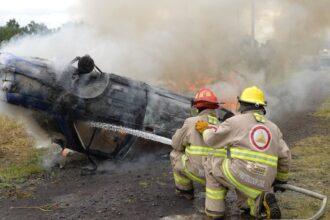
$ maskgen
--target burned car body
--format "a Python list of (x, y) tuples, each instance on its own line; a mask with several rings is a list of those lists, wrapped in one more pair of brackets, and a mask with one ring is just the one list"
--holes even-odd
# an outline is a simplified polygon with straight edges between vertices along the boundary
[(94, 66), (85, 72), (69, 64), (61, 70), (57, 70), (51, 62), (38, 58), (23, 58), (5, 53), (0, 53), (1, 86), (3, 94), (2, 99), (7, 103), (24, 107), (35, 111), (39, 122), (50, 134), (62, 134), (63, 138), (55, 140), (62, 146), (85, 154), (87, 145), (89, 154), (110, 158), (121, 158), (126, 155), (136, 138), (130, 135), (110, 132), (90, 127), (86, 121), (102, 122), (148, 132), (161, 136), (170, 138), (177, 128), (181, 127), (185, 118), (190, 117), (191, 98), (184, 96), (134, 80), (121, 76), (96, 71)]

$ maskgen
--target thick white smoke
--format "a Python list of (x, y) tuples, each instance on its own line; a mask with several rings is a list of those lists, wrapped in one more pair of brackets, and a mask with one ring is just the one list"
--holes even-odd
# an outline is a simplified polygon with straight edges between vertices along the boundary
[(147, 0), (139, 1), (104, 1), (100, 0), (96, 5), (94, 1), (82, 1), (79, 7), (74, 10), (75, 15), (80, 15), (83, 25), (73, 25), (62, 28), (59, 32), (44, 36), (29, 36), (21, 39), (15, 40), (4, 46), (2, 50), (21, 55), (36, 56), (67, 62), (75, 56), (88, 53), (93, 57), (98, 65), (108, 72), (112, 71), (124, 75), (128, 75), (134, 78), (154, 82), (160, 79), (167, 82), (188, 80), (193, 81), (190, 76), (204, 76), (216, 75), (228, 67), (225, 66), (239, 62), (238, 52), (242, 41), (249, 33), (248, 27), (249, 20), (246, 1), (241, 0), (227, 1), (169, 1), (159, 2)]
[[(212, 85), (223, 99), (235, 99), (244, 86), (257, 85), (266, 90), (272, 115), (280, 115), (284, 112), (301, 110), (311, 105), (306, 97), (318, 98), (320, 93), (327, 93), (326, 85), (330, 78), (325, 74), (308, 70), (301, 70), (301, 60), (307, 56), (316, 55), (322, 47), (329, 30), (330, 16), (327, 10), (329, 0), (310, 1), (306, 0), (298, 1), (288, 0), (275, 2), (255, 0), (256, 37), (263, 45), (251, 40), (251, 19), (252, 1), (240, 0), (203, 0), (160, 1), (144, 0), (137, 1), (125, 0), (118, 1), (110, 0), (81, 0), (78, 6), (70, 11), (75, 19), (79, 18), (82, 23), (67, 25), (56, 32), (48, 35), (36, 35), (15, 39), (2, 46), (1, 50), (24, 56), (37, 56), (53, 60), (64, 65), (77, 55), (91, 54), (98, 66), (106, 72), (112, 72), (166, 87), (179, 92), (198, 89), (199, 86)], [(280, 103), (290, 107), (278, 107)]]
[(12, 105), (7, 105), (1, 102), (0, 103), (0, 115), (4, 115), (8, 117), (12, 118), (23, 123), (28, 134), (33, 137), (36, 142), (34, 147), (40, 148), (47, 147), (51, 144), (49, 135), (48, 135), (44, 129), (40, 127), (36, 121), (32, 118), (33, 113), (32, 111), (28, 111), (25, 109)]

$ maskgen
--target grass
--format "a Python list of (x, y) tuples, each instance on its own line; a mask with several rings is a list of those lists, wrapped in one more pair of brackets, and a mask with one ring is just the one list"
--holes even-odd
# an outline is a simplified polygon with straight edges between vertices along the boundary
[[(330, 166), (330, 145), (329, 147), (330, 140), (330, 136), (314, 136), (303, 139), (294, 145), (292, 152), (293, 158), (290, 179), (289, 183), (295, 185), (330, 196), (330, 172), (329, 174)], [(303, 195), (292, 192), (286, 192), (279, 195), (280, 204), (282, 208), (283, 217), (291, 219), (292, 218), (304, 218), (311, 217), (318, 209), (320, 205), (320, 201), (315, 199), (310, 198)], [(329, 210), (330, 206), (328, 202), (326, 215), (330, 216)]]
[(0, 188), (7, 187), (14, 183), (20, 182), (24, 182), (30, 175), (41, 173), (43, 169), (41, 165), (41, 151), (33, 147), (34, 143), (33, 139), (28, 136), (22, 124), (10, 118), (4, 116), (0, 116)]
[[(20, 183), (25, 181), (31, 175), (43, 173), (43, 169), (41, 165), (41, 159), (42, 151), (33, 147), (34, 142), (27, 134), (22, 124), (4, 116), (0, 116), (0, 194), (2, 189), (9, 189), (10, 193), (14, 190), (14, 196), (27, 197), (30, 195), (25, 192), (17, 192), (16, 183)], [(289, 183), (298, 186), (308, 189), (330, 196), (330, 135), (314, 135), (316, 136), (307, 137), (295, 143), (292, 149), (293, 160)], [(287, 192), (278, 194), (279, 201), (282, 208), (283, 217), (288, 219), (297, 218), (309, 218), (319, 209), (320, 201), (293, 192), (287, 191)], [(329, 97), (313, 115), (327, 121), (324, 126), (330, 126), (330, 99)], [(330, 218), (330, 202), (328, 202), (325, 219)], [(148, 184), (142, 181), (138, 183), (143, 187), (148, 187)]]
[[(292, 149), (292, 165), (289, 183), (298, 186), (326, 195), (330, 198), (330, 135), (314, 135), (316, 136), (307, 137), (295, 143)], [(278, 195), (279, 201), (282, 208), (282, 216), (287, 219), (298, 218), (307, 218), (313, 216), (320, 207), (321, 201), (292, 192), (286, 192)], [(330, 126), (330, 99), (329, 97), (313, 115), (326, 121), (325, 125), (319, 125), (322, 126)], [(328, 219), (330, 216), (330, 202), (328, 201), (325, 214), (324, 219)]]
[(317, 112), (316, 112), (313, 114), (317, 117), (325, 118), (326, 119), (330, 119), (330, 96), (329, 98), (325, 100), (325, 101), (320, 107)]

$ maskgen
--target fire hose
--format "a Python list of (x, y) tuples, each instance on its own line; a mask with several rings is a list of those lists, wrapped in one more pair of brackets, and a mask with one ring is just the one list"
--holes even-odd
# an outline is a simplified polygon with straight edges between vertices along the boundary
[[(147, 132), (124, 127), (111, 124), (109, 124), (98, 122), (94, 122), (90, 121), (88, 122), (91, 127), (100, 128), (117, 132), (122, 132), (146, 139), (161, 143), (168, 145), (171, 145), (172, 142), (171, 139)], [(293, 185), (287, 184), (282, 184), (277, 186), (284, 189), (289, 190), (306, 195), (307, 196), (322, 200), (322, 203), (320, 209), (311, 217), (306, 219), (311, 220), (316, 220), (321, 218), (325, 211), (327, 202), (327, 196), (325, 195), (320, 194), (316, 192), (299, 187)]]
[(280, 185), (276, 185), (279, 187), (284, 189), (289, 190), (303, 194), (323, 201), (322, 202), (320, 209), (311, 217), (306, 219), (311, 220), (316, 220), (321, 218), (321, 217), (324, 213), (326, 209), (327, 200), (327, 196), (325, 195), (320, 194), (316, 192), (299, 187), (293, 185), (287, 184), (284, 184)]

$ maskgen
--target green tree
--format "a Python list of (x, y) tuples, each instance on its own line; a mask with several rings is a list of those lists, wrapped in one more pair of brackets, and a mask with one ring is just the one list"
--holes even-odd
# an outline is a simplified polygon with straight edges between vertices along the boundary
[(30, 23), (23, 27), (20, 26), (18, 22), (14, 19), (10, 19), (6, 24), (5, 26), (0, 26), (0, 44), (5, 41), (9, 40), (13, 37), (18, 35), (29, 34), (44, 33), (48, 33), (52, 31), (44, 24), (42, 23), (38, 23), (34, 21), (31, 21)]
[(23, 32), (26, 33), (30, 34), (39, 33), (49, 33), (50, 31), (46, 25), (42, 23), (37, 23), (34, 21), (32, 21), (24, 27), (23, 28)]
[(5, 26), (0, 27), (0, 42), (8, 40), (14, 36), (21, 33), (21, 31), (22, 31), (18, 22), (14, 19), (10, 19), (6, 24)]

